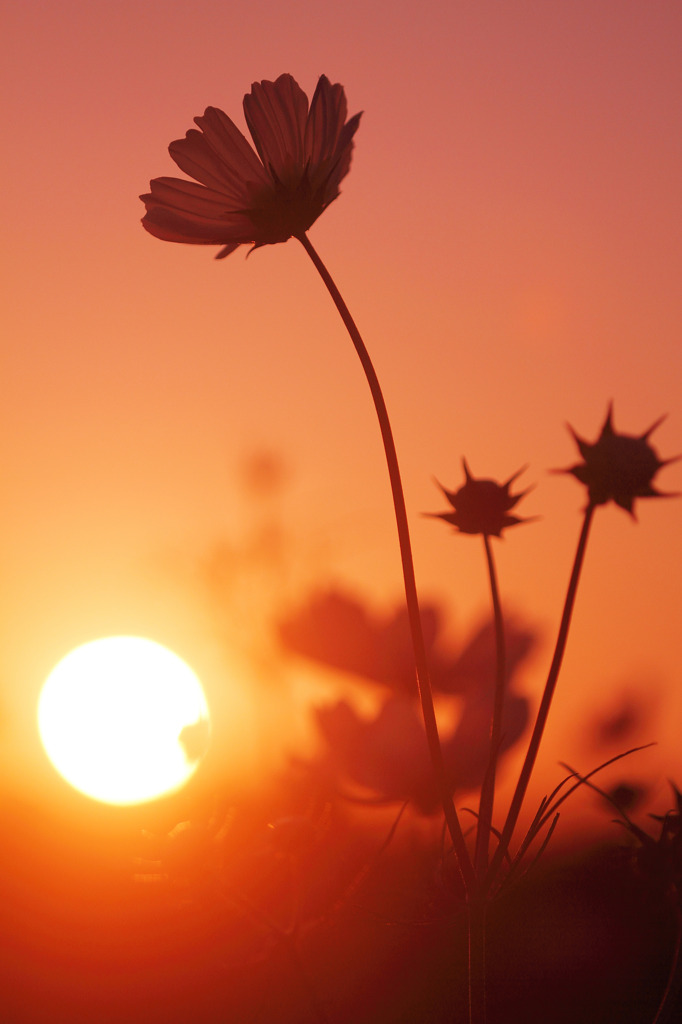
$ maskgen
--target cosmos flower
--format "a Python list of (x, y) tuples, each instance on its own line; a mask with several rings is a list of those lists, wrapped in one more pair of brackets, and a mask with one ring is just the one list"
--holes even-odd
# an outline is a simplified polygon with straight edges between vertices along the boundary
[[(409, 621), (405, 608), (398, 606), (384, 614), (378, 614), (360, 599), (341, 590), (314, 592), (309, 599), (278, 623), (279, 639), (286, 653), (303, 657), (323, 666), (352, 674), (367, 683), (380, 684), (396, 694), (414, 696), (414, 672)], [(421, 607), (424, 637), (429, 663), (431, 685), (435, 692), (463, 696), (471, 692), (478, 696), (492, 688), (495, 677), (496, 652), (494, 623), (486, 618), (468, 638), (456, 655), (449, 650), (443, 638), (445, 613), (437, 604), (425, 602)], [(510, 677), (533, 648), (536, 637), (527, 627), (510, 620), (506, 628), (507, 672)]]
[(464, 458), (463, 464), (466, 480), (465, 484), (455, 492), (450, 492), (440, 485), (445, 496), (453, 507), (453, 512), (433, 514), (451, 524), (460, 532), (468, 534), (501, 537), (503, 529), (529, 520), (508, 513), (526, 495), (530, 488), (516, 495), (510, 494), (510, 486), (525, 469), (518, 470), (503, 485), (489, 479), (477, 479), (472, 476)]
[[(405, 694), (388, 696), (373, 718), (361, 716), (346, 700), (314, 710), (317, 726), (325, 742), (325, 762), (339, 779), (352, 782), (382, 801), (403, 801), (409, 797), (422, 814), (434, 814), (439, 806), (438, 788), (424, 740), (423, 726), (416, 703)], [(476, 790), (482, 784), (488, 764), (492, 695), (471, 692), (465, 703), (457, 726), (440, 737), (447, 782), (452, 790), (462, 793)], [(528, 699), (510, 692), (505, 706), (500, 754), (506, 753), (519, 741), (528, 723)]]
[(304, 234), (339, 193), (339, 184), (349, 171), (354, 135), (360, 121), (360, 113), (346, 121), (347, 107), (343, 87), (321, 75), (311, 103), (290, 74), (283, 74), (274, 81), (255, 82), (242, 103), (256, 152), (225, 112), (210, 106), (195, 121), (200, 130), (190, 128), (184, 139), (172, 142), (168, 150), (178, 167), (196, 181), (167, 177), (151, 180), (149, 194), (141, 196), (147, 211), (142, 221), (146, 231), (163, 240), (203, 245), (222, 245), (217, 258), (224, 258), (242, 244), (271, 245)]
[(612, 408), (610, 404), (599, 438), (592, 445), (580, 438), (569, 424), (569, 428), (584, 461), (561, 472), (570, 473), (588, 488), (589, 503), (594, 506), (605, 504), (611, 500), (634, 516), (633, 504), (636, 498), (675, 496), (657, 491), (652, 484), (653, 478), (661, 468), (677, 459), (660, 460), (648, 439), (665, 417), (660, 418), (640, 436), (634, 436), (615, 433), (612, 421)]

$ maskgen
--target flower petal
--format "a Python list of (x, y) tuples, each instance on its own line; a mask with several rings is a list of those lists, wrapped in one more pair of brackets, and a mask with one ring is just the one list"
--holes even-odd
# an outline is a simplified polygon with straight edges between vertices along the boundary
[(187, 224), (179, 224), (177, 220), (170, 216), (166, 210), (158, 209), (147, 212), (142, 221), (142, 225), (148, 233), (162, 240), (181, 243), (194, 244), (220, 244), (219, 240), (194, 236)]
[(306, 124), (305, 139), (305, 157), (310, 166), (317, 166), (331, 159), (335, 154), (341, 132), (346, 118), (347, 106), (343, 87), (338, 84), (332, 85), (324, 74), (319, 80), (311, 104)]
[(181, 170), (208, 187), (223, 192), (239, 205), (243, 205), (246, 183), (256, 183), (262, 187), (272, 183), (252, 148), (242, 134), (225, 114), (217, 108), (208, 107), (202, 117), (194, 119), (202, 130), (190, 129), (184, 139), (173, 141), (169, 147), (170, 154)]
[(334, 165), (328, 172), (326, 190), (330, 198), (326, 201), (330, 201), (338, 195), (340, 182), (347, 174), (350, 168), (353, 146), (353, 137), (359, 125), (361, 114), (359, 113), (349, 120), (342, 130), (339, 139)]
[(202, 129), (206, 141), (220, 162), (223, 173), (234, 187), (238, 187), (243, 182), (252, 182), (264, 186), (271, 185), (271, 180), (249, 142), (228, 116), (220, 109), (213, 107), (207, 107), (202, 117), (195, 117), (195, 123)]
[(242, 244), (253, 241), (253, 226), (249, 217), (242, 213), (233, 213), (225, 217), (209, 219), (191, 215), (163, 206), (150, 206), (142, 222), (146, 230), (157, 237), (165, 240), (195, 244), (210, 244), (223, 245), (235, 243)]
[(203, 134), (196, 129), (189, 129), (184, 139), (176, 140), (169, 145), (169, 152), (172, 158), (181, 170), (207, 187), (229, 194), (236, 200), (238, 194), (230, 183), (228, 176), (223, 165), (208, 144)]
[(304, 140), (309, 100), (290, 74), (282, 74), (275, 82), (263, 81), (252, 85), (251, 93), (246, 95), (243, 102), (245, 117), (257, 151), (266, 169), (272, 172), (281, 183), (290, 184), (292, 177), (302, 173), (305, 162)]
[(178, 211), (196, 216), (214, 219), (230, 212), (233, 208), (228, 197), (223, 193), (208, 188), (195, 182), (171, 177), (161, 177), (150, 181), (151, 193), (141, 197), (148, 208), (159, 206), (169, 207)]

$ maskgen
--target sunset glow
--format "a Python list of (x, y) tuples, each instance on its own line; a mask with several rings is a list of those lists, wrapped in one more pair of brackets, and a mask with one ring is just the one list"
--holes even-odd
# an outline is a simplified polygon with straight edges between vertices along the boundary
[(114, 1021), (135, 1024), (449, 1021), (644, 1024), (676, 1018), (682, 955), (682, 663), (682, 299), (682, 4), (677, 0), (374, 0), (26, 0), (1, 3), (4, 119), (0, 456), (0, 907), (2, 1024)]
[[(582, 500), (574, 482), (547, 472), (570, 463), (575, 449), (565, 423), (592, 437), (612, 400), (620, 429), (636, 431), (669, 414), (655, 435), (658, 449), (672, 456), (682, 449), (679, 207), (680, 11), (678, 5), (601, 4), (350, 5), (340, 25), (334, 11), (304, 4), (294, 21), (275, 3), (73, 4), (6, 4), (6, 93), (13, 140), (4, 166), (14, 200), (3, 228), (12, 257), (5, 275), (2, 432), (5, 439), (2, 573), (8, 762), (26, 761), (22, 779), (39, 782), (29, 710), (50, 667), (81, 636), (123, 631), (166, 637), (181, 636), (198, 663), (207, 657), (201, 596), (184, 568), (215, 543), (245, 544), (253, 521), (237, 472), (248, 452), (273, 449), (290, 471), (277, 505), (288, 579), (340, 579), (375, 603), (390, 603), (402, 592), (389, 492), (368, 396), (340, 321), (297, 240), (215, 260), (219, 247), (163, 244), (140, 228), (140, 196), (155, 176), (180, 173), (167, 150), (210, 105), (225, 112), (248, 138), (242, 103), (253, 82), (289, 72), (311, 98), (322, 73), (343, 85), (350, 113), (364, 111), (340, 194), (310, 229), (310, 237), (350, 305), (382, 378), (398, 447), (421, 595), (441, 595), (457, 622), (470, 623), (489, 605), (476, 547), (452, 544), (422, 512), (435, 508), (433, 479), (455, 482), (464, 456), (477, 477), (501, 480), (526, 464), (524, 514), (537, 520), (511, 536), (500, 553), (501, 585), (509, 602), (548, 632), (560, 608)], [(682, 559), (679, 507), (674, 501), (641, 507), (639, 527), (607, 509), (594, 536), (561, 690), (563, 713), (548, 726), (561, 732), (564, 757), (579, 751), (583, 697), (597, 691), (607, 700), (636, 679), (650, 679), (679, 710), (677, 632), (682, 581), (670, 568)], [(675, 757), (670, 713), (655, 732), (661, 747)], [(663, 490), (681, 490), (682, 466), (671, 464), (661, 476)], [(252, 624), (267, 613), (250, 588)]]
[[(54, 668), (43, 687), (38, 708), (38, 724), (44, 748), (58, 772), (75, 788), (96, 799), (115, 804), (141, 803), (178, 788), (195, 772), (208, 738), (208, 710), (199, 680), (189, 667), (171, 651), (149, 640), (133, 637), (110, 637), (91, 642), (71, 652)], [(193, 729), (206, 733), (202, 745), (188, 739)]]

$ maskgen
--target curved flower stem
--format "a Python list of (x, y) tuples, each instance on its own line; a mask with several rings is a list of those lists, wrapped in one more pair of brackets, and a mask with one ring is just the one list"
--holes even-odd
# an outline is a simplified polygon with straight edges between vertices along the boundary
[(498, 846), (492, 859), (485, 881), (484, 889), (488, 890), (494, 882), (502, 861), (508, 849), (517, 821), (536, 759), (555, 689), (565, 650), (577, 590), (595, 506), (591, 501), (586, 508), (564, 606), (553, 657), (527, 752), (503, 828)]
[(467, 891), (471, 890), (474, 878), (471, 860), (447, 780), (439, 737), (430, 682), (418, 601), (407, 516), (397, 456), (388, 414), (378, 379), (366, 347), (347, 307), (331, 276), (305, 233), (297, 236), (319, 273), (333, 300), (352, 341), (363, 368), (371, 392), (379, 423), (389, 475), (398, 533), (407, 607), (415, 659), (418, 687), (430, 756), (439, 788), (442, 805), (461, 874)]
[(489, 536), (485, 533), (483, 537), (490, 584), (494, 619), (496, 650), (496, 672), (493, 715), (491, 725), (489, 762), (481, 789), (475, 855), (476, 875), (481, 880), (488, 866), (489, 843), (494, 805), (497, 763), (501, 739), (502, 718), (506, 677), (506, 659), (504, 625), (496, 570)]

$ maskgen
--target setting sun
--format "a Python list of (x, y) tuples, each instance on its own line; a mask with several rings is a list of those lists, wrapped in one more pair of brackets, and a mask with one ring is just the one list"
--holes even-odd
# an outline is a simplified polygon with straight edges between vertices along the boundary
[(98, 639), (73, 650), (52, 670), (42, 690), (38, 706), (38, 723), (41, 740), (52, 764), (66, 781), (85, 795), (113, 804), (137, 804), (176, 790), (194, 773), (205, 747), (208, 731), (208, 709), (200, 681), (187, 664), (167, 648), (145, 638), (121, 636)]

